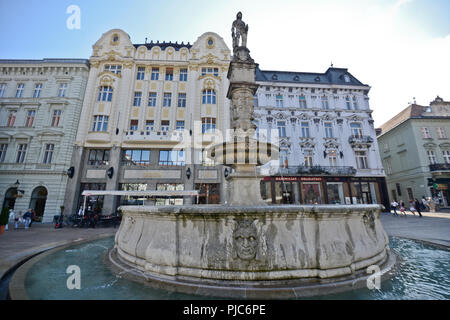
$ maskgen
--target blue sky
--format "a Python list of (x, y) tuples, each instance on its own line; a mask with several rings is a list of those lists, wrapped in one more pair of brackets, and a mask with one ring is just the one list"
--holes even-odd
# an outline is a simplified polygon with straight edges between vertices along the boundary
[[(314, 72), (324, 72), (333, 61), (334, 66), (346, 68), (361, 81), (371, 86), (370, 101), (376, 125), (380, 125), (406, 107), (415, 97), (418, 104), (428, 104), (437, 94), (450, 101), (450, 81), (447, 75), (450, 70), (450, 0), (360, 0), (356, 1), (306, 0), (251, 1), (221, 0), (168, 0), (126, 1), (80, 0), (0, 0), (0, 58), (6, 59), (76, 58), (89, 58), (93, 45), (103, 33), (113, 28), (120, 28), (129, 34), (133, 43), (143, 43), (146, 36), (149, 40), (194, 42), (203, 32), (212, 31), (222, 36), (227, 44), (231, 44), (230, 28), (238, 10), (243, 12), (243, 20), (250, 25), (248, 44), (252, 55), (262, 69)], [(81, 29), (71, 31), (65, 26), (69, 15), (65, 11), (69, 5), (78, 5), (81, 10)]]

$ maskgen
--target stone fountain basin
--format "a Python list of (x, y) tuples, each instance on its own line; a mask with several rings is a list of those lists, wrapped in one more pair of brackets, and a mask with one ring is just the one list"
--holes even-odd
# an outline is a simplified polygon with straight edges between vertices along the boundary
[(121, 261), (143, 273), (145, 277), (154, 277), (169, 281), (196, 281), (212, 283), (220, 286), (225, 283), (242, 287), (256, 280), (260, 286), (278, 280), (301, 279), (326, 279), (362, 273), (368, 266), (384, 264), (389, 256), (388, 238), (382, 227), (379, 217), (382, 207), (378, 205), (291, 205), (269, 206), (234, 206), (196, 205), (194, 206), (122, 206), (123, 217), (121, 225), (115, 237), (114, 253)]

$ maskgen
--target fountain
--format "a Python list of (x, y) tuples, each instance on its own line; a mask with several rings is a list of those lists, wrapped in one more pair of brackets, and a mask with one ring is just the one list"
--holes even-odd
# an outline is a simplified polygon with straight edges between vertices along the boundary
[(227, 95), (232, 102), (234, 135), (227, 141), (209, 148), (209, 155), (219, 163), (233, 167), (233, 172), (229, 176), (230, 196), (228, 205), (154, 206), (122, 206), (123, 220), (115, 238), (115, 244), (109, 255), (111, 265), (136, 280), (148, 282), (152, 286), (178, 292), (221, 297), (248, 298), (286, 298), (333, 293), (366, 285), (368, 267), (376, 266), (384, 276), (395, 264), (395, 255), (389, 251), (388, 238), (379, 220), (381, 205), (268, 205), (261, 199), (259, 178), (256, 173), (256, 167), (278, 157), (278, 146), (254, 139), (255, 127), (253, 123), (253, 96), (258, 86), (255, 81), (255, 64), (246, 45), (248, 28), (239, 12), (232, 26), (233, 55), (228, 74), (230, 84)]

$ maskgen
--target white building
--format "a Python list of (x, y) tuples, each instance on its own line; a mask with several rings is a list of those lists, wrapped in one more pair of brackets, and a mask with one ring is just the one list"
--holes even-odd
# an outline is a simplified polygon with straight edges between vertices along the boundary
[[(204, 33), (194, 43), (148, 42), (141, 44), (133, 44), (128, 34), (121, 30), (116, 29), (106, 32), (93, 46), (93, 53), (90, 59), (90, 71), (79, 128), (75, 143), (72, 164), (74, 175), (68, 185), (65, 202), (69, 212), (75, 212), (82, 204), (81, 192), (85, 190), (200, 190), (199, 203), (217, 203), (221, 202), (223, 173), (221, 167), (213, 166), (204, 155), (203, 149), (212, 143), (211, 133), (218, 132), (230, 127), (229, 101), (226, 97), (228, 86), (227, 72), (230, 60), (230, 51), (221, 37), (211, 32)], [(103, 214), (111, 214), (120, 203), (136, 203), (136, 199), (118, 199), (100, 196), (89, 198), (89, 206)], [(159, 199), (152, 199), (158, 204), (189, 202), (193, 199)], [(190, 142), (195, 139), (199, 142), (193, 146)]]
[(379, 203), (388, 204), (384, 170), (380, 159), (376, 136), (370, 109), (368, 94), (370, 87), (360, 82), (345, 69), (331, 67), (324, 73), (311, 73), (257, 70), (256, 77), (259, 87), (255, 97), (255, 123), (258, 128), (259, 137), (271, 139), (271, 129), (278, 133), (280, 149), (280, 161), (264, 167), (260, 171), (267, 176), (262, 183), (262, 195), (270, 203)]
[(72, 147), (76, 133), (89, 70), (88, 61), (83, 59), (45, 59), (41, 60), (0, 60), (0, 194), (2, 205), (24, 212), (29, 208), (35, 210), (37, 217), (44, 222), (52, 221), (54, 214), (59, 214), (64, 201), (64, 195), (68, 177), (66, 173), (71, 161)]

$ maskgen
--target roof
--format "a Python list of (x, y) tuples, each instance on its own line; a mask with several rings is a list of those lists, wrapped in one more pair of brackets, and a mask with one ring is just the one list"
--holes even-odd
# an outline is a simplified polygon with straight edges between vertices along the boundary
[(166, 48), (171, 47), (172, 47), (177, 51), (178, 51), (182, 48), (185, 47), (189, 50), (192, 46), (189, 42), (186, 44), (183, 43), (185, 42), (181, 42), (180, 45), (178, 42), (172, 43), (174, 42), (166, 42), (164, 41), (160, 43), (159, 41), (155, 42), (151, 41), (151, 42), (143, 44), (133, 44), (135, 48), (137, 48), (141, 46), (145, 46), (148, 49), (150, 49), (154, 47), (155, 46), (159, 46), (163, 52)]
[(384, 134), (405, 121), (413, 117), (417, 118), (421, 116), (426, 109), (426, 107), (415, 104), (411, 104), (406, 108), (392, 118), (382, 125), (380, 126), (381, 130), (381, 134)]
[(35, 64), (46, 63), (50, 64), (55, 63), (81, 64), (84, 64), (89, 65), (89, 61), (88, 59), (84, 59), (68, 58), (69, 59), (61, 58), (46, 58), (42, 59), (0, 59), (0, 64)]
[[(292, 83), (324, 84), (329, 85), (333, 84), (342, 85), (347, 85), (368, 86), (361, 82), (348, 72), (348, 69), (331, 67), (324, 73), (295, 72), (289, 71), (272, 71), (262, 70), (257, 66), (256, 73), (256, 81), (269, 82)], [(344, 78), (346, 74), (350, 81), (346, 82)]]

